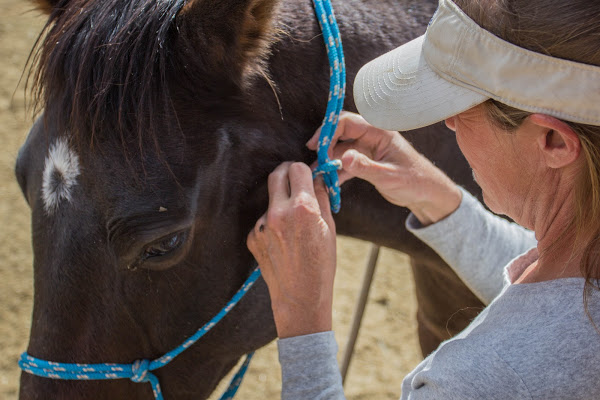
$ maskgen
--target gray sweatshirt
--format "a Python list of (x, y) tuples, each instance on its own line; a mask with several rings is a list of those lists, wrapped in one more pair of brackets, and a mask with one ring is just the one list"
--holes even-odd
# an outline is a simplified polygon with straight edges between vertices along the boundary
[[(455, 337), (443, 343), (403, 379), (401, 399), (600, 399), (600, 334), (591, 322), (583, 306), (584, 278), (567, 278), (538, 283), (512, 284), (537, 257), (536, 242), (532, 232), (489, 213), (468, 193), (464, 191), (462, 204), (452, 215), (437, 223), (423, 228), (412, 215), (407, 221), (407, 227), (440, 254), (481, 300), (488, 305), (466, 329)], [(279, 358), (282, 370), (282, 399), (345, 399), (336, 359), (337, 347), (332, 331), (278, 340)], [(595, 323), (600, 325), (600, 293), (591, 291), (588, 310)]]

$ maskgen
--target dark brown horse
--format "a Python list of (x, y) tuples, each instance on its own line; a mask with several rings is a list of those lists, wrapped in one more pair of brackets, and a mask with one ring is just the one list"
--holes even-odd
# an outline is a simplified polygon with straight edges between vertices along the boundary
[[(35, 293), (29, 353), (36, 357), (58, 362), (127, 363), (140, 358), (156, 358), (173, 348), (211, 318), (228, 300), (246, 278), (254, 262), (244, 243), (247, 234), (267, 206), (266, 175), (284, 160), (314, 161), (314, 155), (303, 146), (319, 125), (325, 111), (329, 74), (326, 54), (310, 0), (59, 0), (39, 2), (51, 15), (34, 60), (39, 64), (33, 75), (43, 115), (33, 127), (17, 161), (16, 175), (32, 211)], [(466, 324), (470, 316), (450, 317), (459, 309), (480, 304), (434, 253), (403, 228), (407, 210), (387, 204), (368, 183), (353, 180), (343, 186), (342, 210), (336, 218), (338, 232), (401, 250), (413, 257), (419, 305), (420, 338), (425, 353)], [(259, 282), (233, 312), (202, 340), (158, 372), (166, 399), (204, 399), (242, 355), (264, 345), (276, 337), (265, 283)], [(436, 0), (341, 0), (333, 2), (344, 41), (348, 72), (348, 94), (358, 68), (372, 58), (421, 34), (436, 6)], [(127, 381), (59, 381), (22, 374), (21, 399), (152, 399), (150, 386)], [(408, 135), (418, 149), (469, 190), (476, 190), (470, 171), (446, 128), (441, 124)], [(348, 96), (344, 109), (355, 110), (352, 96)]]

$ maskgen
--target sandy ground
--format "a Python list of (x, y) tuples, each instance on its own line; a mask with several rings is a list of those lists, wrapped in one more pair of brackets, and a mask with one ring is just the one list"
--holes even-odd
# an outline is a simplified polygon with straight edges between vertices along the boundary
[[(32, 257), (31, 252), (29, 210), (21, 195), (13, 173), (18, 148), (25, 138), (32, 119), (24, 107), (24, 91), (22, 85), (17, 87), (27, 56), (44, 21), (44, 17), (25, 0), (0, 0), (0, 261), (0, 383), (0, 400), (17, 398), (19, 373), (16, 360), (27, 345), (32, 303)], [(384, 248), (381, 254), (364, 321), (346, 383), (347, 399), (397, 399), (400, 394), (401, 378), (421, 360), (416, 336), (415, 309), (412, 279), (406, 256)], [(339, 262), (334, 309), (334, 327), (340, 348), (340, 359), (347, 340), (347, 336), (370, 244), (342, 237), (339, 241)], [(243, 399), (272, 400), (280, 398), (280, 375), (275, 343), (271, 344), (257, 352), (238, 396)]]

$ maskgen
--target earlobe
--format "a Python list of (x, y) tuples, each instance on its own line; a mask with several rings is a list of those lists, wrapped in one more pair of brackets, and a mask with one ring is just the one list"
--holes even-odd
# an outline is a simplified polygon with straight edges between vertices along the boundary
[(538, 129), (539, 133), (537, 139), (538, 146), (543, 156), (544, 160), (549, 168), (562, 168), (571, 164), (577, 160), (581, 151), (581, 143), (579, 137), (567, 123), (549, 115), (541, 114), (533, 114), (528, 118)]

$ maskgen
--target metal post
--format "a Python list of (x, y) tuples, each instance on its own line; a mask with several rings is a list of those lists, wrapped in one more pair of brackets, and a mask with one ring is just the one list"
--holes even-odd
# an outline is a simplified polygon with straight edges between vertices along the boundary
[(353, 322), (346, 347), (341, 366), (341, 373), (343, 384), (345, 381), (346, 375), (350, 364), (361, 323), (366, 305), (378, 258), (380, 249), (379, 245), (372, 244), (370, 251), (369, 258), (366, 267), (360, 294), (353, 318)]

